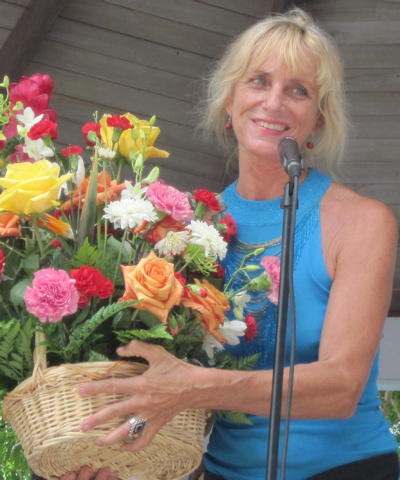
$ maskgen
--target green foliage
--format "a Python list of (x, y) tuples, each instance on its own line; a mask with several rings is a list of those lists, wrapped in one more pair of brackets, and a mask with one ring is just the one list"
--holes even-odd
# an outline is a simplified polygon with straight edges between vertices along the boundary
[[(379, 397), (382, 402), (382, 410), (386, 418), (390, 421), (391, 425), (391, 432), (395, 435), (400, 447), (400, 391), (379, 391)], [(400, 455), (400, 448), (399, 450), (399, 457)]]
[(69, 262), (72, 267), (77, 268), (84, 266), (90, 266), (97, 269), (101, 270), (101, 268), (108, 259), (104, 257), (103, 252), (99, 251), (95, 246), (90, 245), (88, 238), (86, 238), (81, 247), (77, 251), (73, 259)]
[(1, 403), (6, 391), (4, 390), (0, 390), (0, 480), (30, 480), (31, 478), (32, 472), (28, 465), (23, 453), (23, 451), (18, 439), (15, 434), (10, 425), (9, 425), (3, 421), (1, 411)]
[(250, 419), (249, 419), (247, 415), (241, 412), (226, 410), (217, 410), (213, 412), (217, 417), (221, 419), (230, 421), (230, 422), (239, 424), (252, 425), (252, 423)]
[(166, 331), (166, 324), (160, 324), (154, 326), (147, 330), (143, 329), (139, 329), (123, 331), (116, 332), (118, 340), (124, 343), (128, 343), (130, 341), (134, 339), (143, 341), (151, 344), (153, 340), (163, 339), (166, 340), (173, 340), (173, 336)]
[[(63, 323), (53, 324), (49, 323), (40, 325), (48, 339), (44, 344), (48, 347), (48, 351), (60, 357), (66, 362), (77, 362), (87, 360), (87, 358), (82, 358), (82, 352), (89, 351), (89, 346), (96, 344), (99, 340), (103, 340), (105, 335), (110, 332), (95, 332), (105, 321), (114, 316), (123, 310), (136, 304), (135, 300), (128, 302), (117, 302), (108, 306), (99, 308), (89, 319), (86, 319), (87, 310), (84, 310), (81, 314), (71, 325), (70, 329)], [(54, 335), (54, 329), (58, 329), (58, 336)], [(103, 359), (109, 360), (108, 356), (102, 355)], [(56, 339), (59, 343), (52, 342), (51, 339)], [(88, 348), (83, 348), (84, 343)], [(92, 351), (91, 355), (94, 355)]]
[(32, 344), (34, 331), (33, 322), (29, 319), (25, 324), (15, 319), (5, 322), (0, 322), (0, 376), (14, 380), (18, 382), (30, 375), (33, 367), (33, 363)]

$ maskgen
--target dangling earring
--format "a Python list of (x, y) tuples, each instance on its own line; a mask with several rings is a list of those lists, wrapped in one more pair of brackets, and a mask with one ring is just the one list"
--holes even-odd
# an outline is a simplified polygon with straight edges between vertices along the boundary
[(225, 124), (225, 126), (224, 126), (226, 130), (231, 130), (233, 126), (232, 124), (231, 117), (230, 115), (228, 119), (228, 120)]
[(307, 141), (306, 147), (309, 149), (313, 149), (314, 147), (314, 143), (310, 141), (308, 143)]

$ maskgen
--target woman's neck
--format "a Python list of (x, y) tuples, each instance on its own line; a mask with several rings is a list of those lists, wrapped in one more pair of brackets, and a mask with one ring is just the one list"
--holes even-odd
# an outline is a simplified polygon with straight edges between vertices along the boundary
[[(239, 178), (236, 188), (239, 195), (244, 198), (250, 200), (269, 200), (283, 196), (285, 184), (289, 181), (288, 175), (282, 166), (279, 161), (266, 161), (262, 162), (239, 162)], [(307, 176), (308, 172), (305, 168), (300, 179), (301, 184)]]

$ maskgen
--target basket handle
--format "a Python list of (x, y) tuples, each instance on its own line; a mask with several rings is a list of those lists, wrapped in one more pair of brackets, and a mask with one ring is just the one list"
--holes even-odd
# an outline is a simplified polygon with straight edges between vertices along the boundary
[(33, 356), (34, 365), (33, 376), (35, 376), (47, 368), (46, 347), (45, 345), (37, 345), (40, 343), (45, 341), (46, 339), (45, 333), (42, 331), (35, 331), (35, 347), (34, 351)]

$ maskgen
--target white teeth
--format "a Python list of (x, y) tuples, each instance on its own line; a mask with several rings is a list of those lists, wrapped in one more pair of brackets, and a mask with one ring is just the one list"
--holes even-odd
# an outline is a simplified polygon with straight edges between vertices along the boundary
[(284, 131), (285, 129), (285, 127), (281, 125), (277, 124), (272, 124), (265, 122), (259, 121), (255, 121), (256, 124), (266, 128), (272, 129), (278, 131)]

